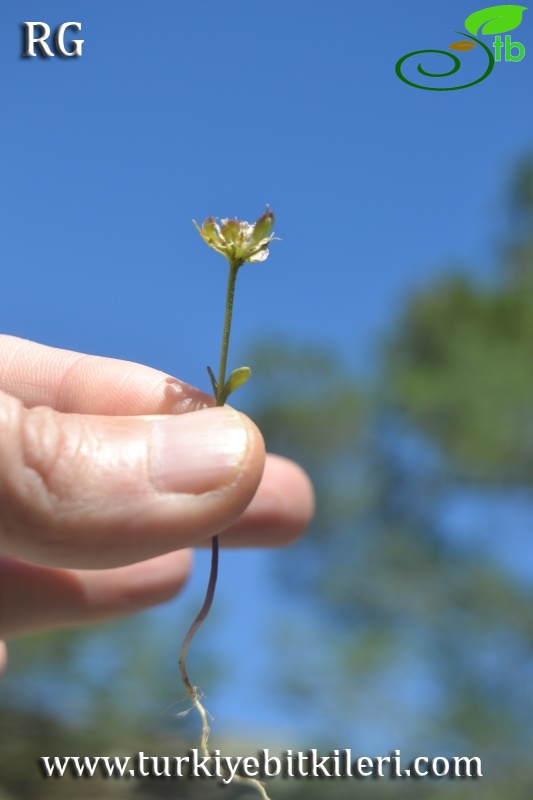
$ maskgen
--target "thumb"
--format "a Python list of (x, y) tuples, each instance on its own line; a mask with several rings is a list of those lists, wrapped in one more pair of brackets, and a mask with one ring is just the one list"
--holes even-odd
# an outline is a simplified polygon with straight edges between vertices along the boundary
[(111, 417), (61, 413), (42, 405), (27, 410), (17, 399), (0, 392), (0, 551), (7, 556), (49, 566), (89, 568), (108, 568), (138, 561), (200, 542), (228, 527), (246, 509), (258, 486), (264, 466), (264, 446), (260, 432), (248, 418), (228, 407), (207, 409), (174, 416), (147, 416)]

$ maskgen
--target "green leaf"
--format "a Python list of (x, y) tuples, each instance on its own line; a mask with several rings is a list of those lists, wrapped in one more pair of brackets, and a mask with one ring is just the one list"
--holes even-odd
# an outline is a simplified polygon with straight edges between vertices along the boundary
[(522, 20), (522, 12), (528, 8), (517, 5), (497, 5), (477, 11), (468, 16), (465, 22), (465, 26), (468, 31), (474, 35), (481, 33), (485, 35), (489, 35), (503, 33), (514, 29), (518, 27)]
[(230, 394), (246, 382), (251, 377), (251, 371), (249, 367), (242, 367), (234, 370), (230, 375), (221, 392), (219, 400), (223, 403), (225, 403)]
[(217, 396), (218, 388), (218, 384), (216, 379), (212, 370), (209, 366), (207, 366), (207, 370), (212, 386), (215, 397)]

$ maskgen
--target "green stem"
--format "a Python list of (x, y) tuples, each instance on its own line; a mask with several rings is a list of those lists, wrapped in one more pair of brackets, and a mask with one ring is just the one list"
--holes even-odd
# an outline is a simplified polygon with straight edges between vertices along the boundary
[[(209, 755), (207, 744), (209, 729), (206, 712), (199, 698), (197, 689), (190, 681), (186, 668), (186, 655), (190, 644), (199, 627), (209, 614), (213, 602), (218, 574), (218, 562), (219, 538), (216, 534), (212, 539), (211, 549), (212, 553), (210, 574), (205, 598), (202, 607), (189, 629), (183, 642), (179, 656), (179, 666), (181, 677), (190, 698), (202, 717), (202, 731), (201, 748), (204, 755)], [(226, 303), (219, 373), (218, 387), (215, 398), (217, 407), (224, 404), (222, 391), (224, 387), (235, 289), (236, 280), (238, 269), (243, 263), (231, 261), (227, 286)]]
[(227, 288), (225, 313), (222, 342), (218, 382), (218, 390), (216, 400), (216, 406), (224, 405), (221, 401), (221, 394), (226, 381), (226, 368), (232, 317), (235, 288), (237, 273), (239, 268), (242, 264), (242, 262), (229, 261), (229, 272)]

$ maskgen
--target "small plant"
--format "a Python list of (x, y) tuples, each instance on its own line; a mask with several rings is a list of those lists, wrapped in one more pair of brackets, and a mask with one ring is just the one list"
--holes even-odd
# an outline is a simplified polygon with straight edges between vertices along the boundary
[[(227, 359), (231, 327), (236, 279), (240, 267), (247, 262), (261, 262), (266, 260), (269, 254), (268, 247), (274, 237), (272, 233), (274, 214), (267, 208), (266, 212), (253, 224), (235, 219), (224, 219), (219, 222), (213, 217), (206, 218), (202, 225), (194, 224), (207, 245), (226, 257), (229, 267), (224, 321), (218, 379), (211, 368), (207, 367), (217, 406), (224, 405), (230, 394), (246, 382), (252, 373), (247, 366), (234, 369), (226, 380)], [(190, 644), (199, 627), (208, 615), (212, 605), (217, 581), (219, 540), (216, 534), (212, 539), (211, 569), (204, 603), (188, 631), (180, 651), (179, 660), (180, 674), (188, 695), (200, 715), (202, 721), (201, 750), (204, 757), (209, 757), (208, 740), (210, 730), (206, 710), (202, 703), (198, 688), (191, 683), (186, 670), (186, 655)], [(261, 782), (253, 778), (240, 778), (241, 781), (253, 784), (264, 798), (268, 800), (268, 796)]]

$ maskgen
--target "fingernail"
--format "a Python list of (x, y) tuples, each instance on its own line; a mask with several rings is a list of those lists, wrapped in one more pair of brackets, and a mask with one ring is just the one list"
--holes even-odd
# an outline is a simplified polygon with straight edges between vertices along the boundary
[(159, 491), (199, 494), (223, 487), (234, 479), (247, 449), (247, 432), (238, 413), (228, 408), (212, 408), (166, 418), (155, 422), (152, 438), (152, 453), (151, 466), (153, 483)]

